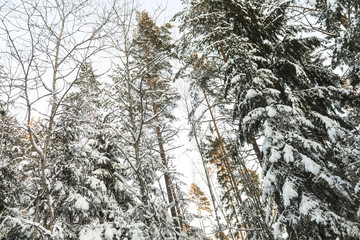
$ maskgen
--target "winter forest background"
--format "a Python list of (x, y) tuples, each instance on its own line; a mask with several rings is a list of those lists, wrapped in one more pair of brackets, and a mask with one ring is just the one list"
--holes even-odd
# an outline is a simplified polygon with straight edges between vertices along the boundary
[[(169, 24), (161, 20), (167, 11), (164, 5), (150, 4), (142, 5), (133, 0), (0, 0), (0, 240), (22, 239), (138, 240), (145, 239), (227, 239), (356, 240), (360, 238), (360, 1), (330, 0), (184, 0)], [(166, 5), (173, 8), (171, 0)]]

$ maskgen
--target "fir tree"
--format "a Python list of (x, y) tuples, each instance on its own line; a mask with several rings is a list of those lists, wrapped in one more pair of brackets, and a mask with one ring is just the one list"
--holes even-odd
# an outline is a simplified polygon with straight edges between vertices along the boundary
[[(358, 20), (360, 16), (360, 6), (359, 1), (347, 1), (343, 0), (327, 1), (312, 1), (304, 0), (302, 1), (298, 1), (299, 6), (294, 6), (294, 14), (303, 13), (300, 15), (306, 18), (299, 18), (306, 23), (308, 30), (312, 31), (316, 31), (318, 35), (321, 34), (331, 43), (326, 46), (330, 51), (330, 55), (332, 66), (333, 68), (340, 67), (344, 73), (342, 78), (346, 85), (350, 85), (354, 89), (358, 89), (360, 81), (359, 63), (360, 59), (359, 50), (360, 52), (360, 44), (359, 40), (360, 32), (360, 26)], [(304, 10), (306, 7), (307, 11)]]
[[(326, 239), (332, 237), (355, 239), (359, 237), (359, 222), (357, 214), (359, 203), (357, 191), (358, 178), (356, 174), (358, 162), (359, 144), (358, 131), (346, 116), (338, 114), (346, 111), (346, 106), (359, 104), (358, 95), (348, 90), (339, 89), (342, 80), (328, 68), (324, 67), (322, 61), (313, 54), (321, 44), (318, 38), (297, 38), (297, 28), (286, 23), (289, 2), (275, 6), (266, 1), (255, 2), (251, 1), (190, 1), (190, 5), (183, 17), (183, 28), (187, 34), (186, 41), (193, 42), (191, 46), (206, 53), (217, 52), (227, 58), (223, 68), (226, 74), (225, 80), (228, 91), (238, 95), (234, 110), (234, 117), (239, 123), (239, 140), (242, 144), (251, 143), (253, 136), (263, 136), (262, 157), (264, 181), (264, 197), (270, 202), (267, 224), (272, 224), (271, 203), (276, 203), (274, 238), (281, 239), (285, 231), (288, 239), (304, 238), (309, 239)], [(190, 34), (196, 32), (196, 37)]]
[(101, 113), (99, 104), (100, 92), (100, 86), (89, 62), (82, 69), (74, 89), (64, 101), (62, 107), (63, 112), (58, 121), (58, 129), (55, 133), (56, 145), (50, 149), (50, 155), (54, 165), (56, 173), (53, 177), (54, 181), (52, 192), (54, 199), (54, 208), (57, 213), (54, 225), (54, 235), (61, 239), (86, 239), (90, 236), (108, 239), (131, 237), (132, 233), (128, 211), (133, 201), (131, 189), (127, 187), (128, 182), (127, 167), (115, 151), (114, 132), (103, 124), (104, 117)]
[(30, 238), (34, 230), (34, 223), (31, 215), (34, 210), (35, 196), (28, 193), (36, 192), (36, 187), (32, 180), (31, 168), (34, 167), (34, 163), (29, 159), (26, 153), (30, 146), (26, 136), (19, 126), (18, 122), (5, 111), (6, 108), (1, 108), (0, 123), (1, 134), (0, 165), (0, 239), (26, 239)]

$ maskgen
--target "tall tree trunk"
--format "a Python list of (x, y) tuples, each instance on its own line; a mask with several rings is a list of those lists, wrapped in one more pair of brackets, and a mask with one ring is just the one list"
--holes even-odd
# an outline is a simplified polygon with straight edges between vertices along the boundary
[[(152, 106), (154, 117), (156, 124), (155, 131), (156, 131), (159, 150), (161, 159), (163, 164), (165, 168), (164, 178), (165, 182), (169, 204), (173, 206), (170, 207), (171, 216), (174, 218), (174, 222), (177, 227), (177, 232), (181, 233), (182, 229), (182, 225), (180, 217), (180, 210), (177, 202), (176, 193), (174, 187), (172, 183), (171, 178), (169, 171), (168, 163), (164, 146), (164, 142), (159, 124), (160, 124), (160, 120), (158, 114), (158, 107), (156, 103), (155, 97), (153, 94), (151, 98), (152, 100)], [(148, 83), (151, 90), (156, 90), (156, 83), (153, 83), (152, 78), (148, 77)], [(148, 61), (148, 56), (149, 52), (147, 48), (145, 51), (146, 55), (146, 63), (147, 71), (150, 72), (150, 67)]]

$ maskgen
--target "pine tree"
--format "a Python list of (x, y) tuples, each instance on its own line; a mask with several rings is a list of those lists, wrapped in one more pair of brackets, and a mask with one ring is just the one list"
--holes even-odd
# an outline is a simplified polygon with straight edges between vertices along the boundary
[(169, 24), (159, 27), (146, 11), (137, 12), (137, 21), (138, 25), (134, 40), (134, 45), (132, 55), (138, 68), (143, 69), (144, 73), (144, 86), (151, 98), (151, 105), (154, 122), (154, 128), (157, 140), (159, 154), (162, 161), (164, 174), (165, 186), (167, 193), (169, 203), (171, 207), (171, 214), (180, 233), (182, 227), (181, 218), (181, 210), (179, 206), (177, 194), (175, 190), (174, 179), (169, 173), (170, 168), (168, 152), (166, 150), (166, 142), (170, 142), (173, 138), (175, 130), (170, 128), (170, 124), (174, 117), (171, 113), (179, 97), (177, 93), (172, 88), (170, 83), (171, 79), (171, 67), (170, 60), (172, 53), (173, 45), (171, 42), (170, 31), (171, 25)]
[[(217, 180), (221, 187), (221, 198), (223, 207), (225, 208), (226, 216), (231, 223), (231, 226), (235, 229), (236, 235), (240, 240), (244, 237), (241, 231), (236, 231), (236, 229), (241, 229), (250, 224), (255, 219), (252, 219), (252, 215), (260, 213), (256, 210), (262, 208), (261, 198), (262, 192), (260, 188), (260, 183), (258, 174), (253, 170), (246, 167), (246, 165), (242, 165), (240, 171), (235, 167), (238, 163), (230, 161), (229, 164), (235, 177), (236, 177), (239, 190), (242, 194), (242, 202), (240, 206), (236, 202), (236, 196), (234, 196), (234, 192), (231, 186), (230, 177), (224, 166), (223, 161), (229, 161), (226, 157), (221, 149), (219, 139), (212, 140), (211, 137), (208, 137), (209, 145), (207, 155), (208, 161), (217, 167)], [(250, 156), (244, 156), (245, 152), (240, 156), (250, 162), (251, 160)], [(235, 147), (228, 144), (227, 149), (228, 152), (234, 152), (230, 149)], [(249, 232), (247, 237), (251, 238), (256, 236)]]
[[(104, 110), (108, 112), (105, 123), (115, 130), (117, 151), (129, 168), (129, 176), (132, 181), (131, 185), (136, 193), (136, 202), (131, 208), (135, 215), (133, 219), (138, 227), (139, 239), (170, 239), (181, 238), (187, 234), (179, 232), (179, 219), (170, 215), (168, 211), (176, 206), (176, 199), (173, 198), (173, 202), (168, 202), (167, 192), (163, 191), (163, 184), (160, 182), (169, 171), (161, 156), (161, 149), (159, 149), (159, 136), (157, 130), (160, 129), (163, 142), (171, 140), (167, 126), (173, 104), (171, 100), (177, 97), (169, 87), (169, 83), (168, 42), (168, 27), (158, 28), (152, 20), (145, 14), (138, 13), (138, 25), (127, 24), (134, 20), (130, 18), (120, 19), (122, 15), (118, 14), (119, 24), (123, 43), (117, 49), (122, 56), (121, 62), (112, 75), (112, 83), (107, 86), (107, 92), (104, 98)], [(173, 181), (170, 190), (177, 189)]]
[(195, 203), (197, 212), (197, 218), (199, 219), (200, 227), (200, 228), (205, 236), (205, 231), (204, 224), (202, 219), (204, 218), (204, 212), (206, 213), (210, 213), (210, 215), (212, 211), (210, 206), (211, 206), (210, 202), (203, 191), (201, 190), (199, 186), (194, 183), (192, 183), (189, 192), (189, 199), (190, 201)]
[[(216, 52), (226, 57), (227, 61), (223, 66), (226, 76), (225, 80), (228, 91), (237, 95), (237, 101), (234, 108), (234, 117), (239, 123), (239, 140), (241, 144), (251, 143), (254, 136), (264, 136), (261, 155), (264, 179), (264, 197), (268, 200), (269, 206), (267, 221), (268, 226), (272, 224), (270, 217), (274, 217), (275, 224), (274, 237), (280, 240), (286, 232), (288, 239), (304, 238), (309, 239), (325, 239), (337, 237), (351, 239), (359, 238), (359, 222), (357, 214), (359, 202), (356, 172), (358, 167), (359, 140), (356, 128), (347, 118), (346, 107), (350, 105), (357, 106), (359, 102), (358, 95), (350, 90), (340, 89), (341, 79), (328, 68), (323, 66), (322, 60), (313, 54), (321, 44), (318, 38), (298, 38), (298, 27), (289, 25), (286, 20), (289, 1), (279, 5), (267, 4), (271, 1), (220, 1), (213, 1), (191, 1), (189, 8), (183, 16), (186, 44), (207, 54)], [(272, 215), (272, 202), (276, 207), (276, 214)], [(270, 229), (265, 227), (268, 235)], [(196, 32), (196, 38), (191, 34)]]

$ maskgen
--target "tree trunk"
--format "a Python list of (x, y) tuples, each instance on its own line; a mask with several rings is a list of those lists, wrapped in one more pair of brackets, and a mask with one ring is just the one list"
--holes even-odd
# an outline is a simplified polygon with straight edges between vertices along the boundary
[[(160, 122), (158, 114), (157, 105), (155, 100), (155, 96), (152, 96), (152, 105), (154, 117), (156, 124), (155, 130), (157, 135), (158, 147), (159, 147), (160, 155), (163, 164), (165, 168), (164, 178), (166, 187), (169, 204), (171, 205), (170, 210), (171, 214), (174, 219), (174, 222), (177, 227), (177, 232), (181, 232), (182, 230), (182, 226), (180, 218), (179, 220), (180, 210), (178, 204), (176, 200), (176, 194), (174, 190), (174, 186), (172, 185), (171, 178), (169, 171), (168, 163), (164, 146), (164, 143), (160, 127), (159, 126)], [(151, 90), (156, 90), (155, 84), (153, 83), (151, 77), (147, 80)], [(147, 62), (147, 69), (149, 72), (149, 65)], [(146, 51), (146, 54), (148, 54), (148, 51)]]

